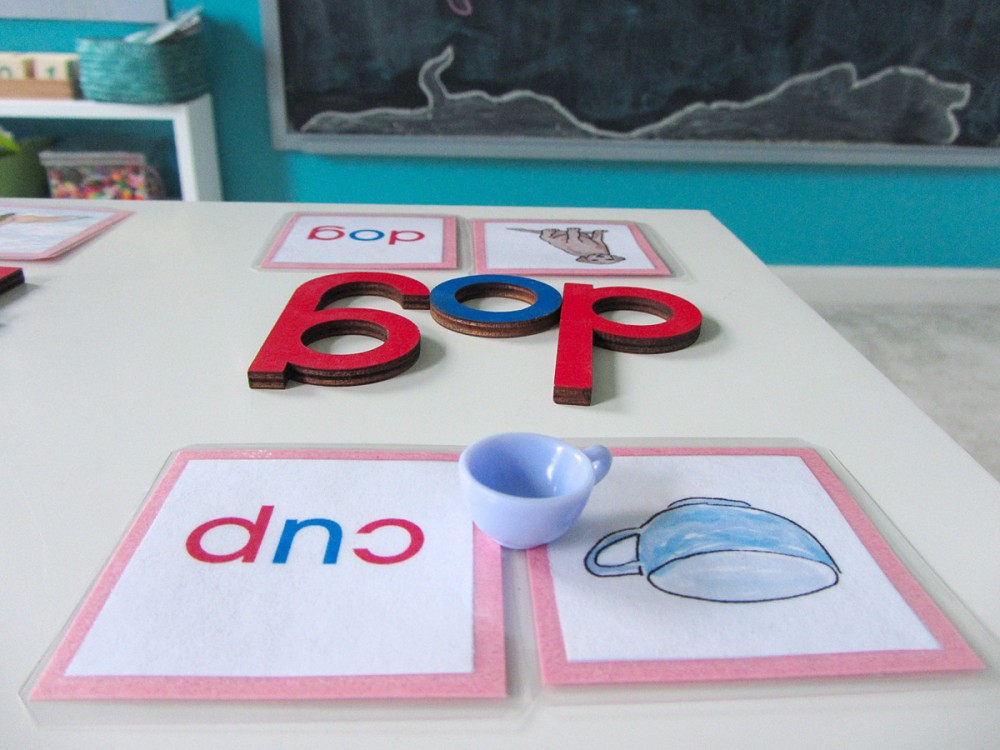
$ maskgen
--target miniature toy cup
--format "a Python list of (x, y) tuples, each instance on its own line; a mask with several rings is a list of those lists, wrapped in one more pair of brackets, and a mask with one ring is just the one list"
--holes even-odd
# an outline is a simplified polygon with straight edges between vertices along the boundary
[(504, 433), (485, 438), (467, 447), (459, 458), (460, 485), (476, 526), (506, 548), (525, 549), (549, 543), (566, 533), (580, 515), (595, 485), (605, 477), (611, 465), (612, 457), (608, 448), (596, 445), (580, 450), (569, 444), (551, 437), (532, 433)]

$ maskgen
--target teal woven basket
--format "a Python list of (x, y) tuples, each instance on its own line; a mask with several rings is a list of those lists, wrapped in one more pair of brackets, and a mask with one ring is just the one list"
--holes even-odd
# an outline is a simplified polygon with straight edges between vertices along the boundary
[(77, 40), (76, 49), (80, 57), (80, 83), (84, 98), (97, 101), (148, 104), (180, 102), (196, 98), (208, 91), (201, 34), (195, 33), (174, 40), (151, 44), (110, 39), (85, 38)]

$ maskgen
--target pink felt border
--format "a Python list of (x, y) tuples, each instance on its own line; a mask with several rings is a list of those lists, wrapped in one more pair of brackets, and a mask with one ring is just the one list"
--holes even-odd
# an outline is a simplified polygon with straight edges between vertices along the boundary
[(864, 511), (829, 466), (814, 449), (802, 448), (682, 448), (618, 448), (612, 452), (619, 456), (749, 455), (779, 455), (800, 457), (830, 496), (854, 532), (907, 603), (943, 648), (939, 650), (891, 651), (725, 659), (569, 662), (567, 656), (555, 596), (555, 588), (546, 547), (528, 550), (529, 575), (543, 682), (552, 685), (698, 682), (778, 678), (847, 676), (977, 670), (985, 667), (982, 661), (891, 549)]
[[(81, 206), (79, 210), (94, 213), (103, 213), (108, 214), (107, 218), (40, 253), (5, 252), (0, 248), (0, 259), (8, 260), (47, 260), (63, 254), (101, 233), (115, 224), (132, 215), (132, 211)], [(20, 204), (16, 208), (21, 209), (64, 210), (72, 214), (73, 209), (60, 205), (55, 206), (36, 204), (32, 205)]]
[[(456, 216), (442, 215), (377, 214), (322, 213), (301, 212), (290, 215), (286, 220), (274, 241), (259, 264), (261, 268), (319, 270), (328, 269), (404, 269), (419, 270), (452, 269), (457, 268), (457, 220)], [(361, 218), (367, 217), (388, 218), (408, 218), (441, 219), (443, 223), (443, 240), (441, 262), (379, 264), (368, 263), (296, 262), (282, 262), (273, 260), (286, 240), (295, 222), (304, 217), (340, 217), (343, 216)]]
[(474, 528), (474, 593), (473, 598), (474, 670), (467, 674), (432, 674), (314, 677), (278, 677), (258, 678), (236, 677), (119, 676), (95, 677), (66, 676), (66, 670), (189, 461), (222, 459), (235, 460), (298, 459), (335, 460), (399, 460), (458, 461), (458, 454), (449, 452), (369, 450), (183, 450), (173, 457), (136, 519), (84, 601), (31, 692), (29, 700), (306, 700), (392, 698), (493, 698), (506, 696), (502, 575), (500, 547)]
[(535, 224), (545, 227), (552, 226), (554, 222), (565, 224), (568, 220), (527, 220), (517, 219), (495, 220), (477, 220), (473, 222), (473, 240), (476, 271), (480, 273), (492, 272), (525, 275), (591, 276), (670, 276), (674, 274), (654, 249), (637, 223), (624, 221), (611, 221), (583, 219), (575, 219), (580, 223), (596, 223), (627, 227), (639, 247), (654, 267), (650, 269), (618, 269), (607, 267), (596, 269), (568, 269), (542, 266), (521, 268), (493, 268), (488, 263), (485, 232), (486, 225), (515, 223), (520, 225)]

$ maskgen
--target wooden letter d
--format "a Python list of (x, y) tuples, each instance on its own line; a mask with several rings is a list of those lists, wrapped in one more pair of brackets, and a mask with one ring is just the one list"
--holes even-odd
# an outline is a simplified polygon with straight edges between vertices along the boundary
[[(388, 273), (359, 272), (327, 275), (305, 283), (295, 291), (249, 368), (248, 375), (250, 388), (282, 389), (292, 379), (309, 384), (333, 386), (358, 385), (392, 378), (412, 366), (420, 355), (420, 333), (416, 325), (404, 317), (390, 312), (363, 308), (323, 308), (341, 298), (362, 295), (376, 295), (393, 299), (405, 309), (427, 309), (429, 305), (429, 290), (424, 284), (405, 276)], [(336, 335), (361, 335), (379, 339), (384, 343), (369, 351), (351, 354), (324, 353), (310, 348), (310, 343)]]

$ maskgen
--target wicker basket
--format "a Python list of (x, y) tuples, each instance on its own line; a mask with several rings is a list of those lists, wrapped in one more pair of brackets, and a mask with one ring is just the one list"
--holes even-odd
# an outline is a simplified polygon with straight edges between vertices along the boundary
[(180, 102), (196, 98), (208, 91), (201, 34), (192, 33), (173, 40), (150, 44), (112, 39), (100, 39), (86, 38), (77, 40), (76, 49), (80, 57), (80, 82), (84, 98), (98, 101), (149, 104)]

